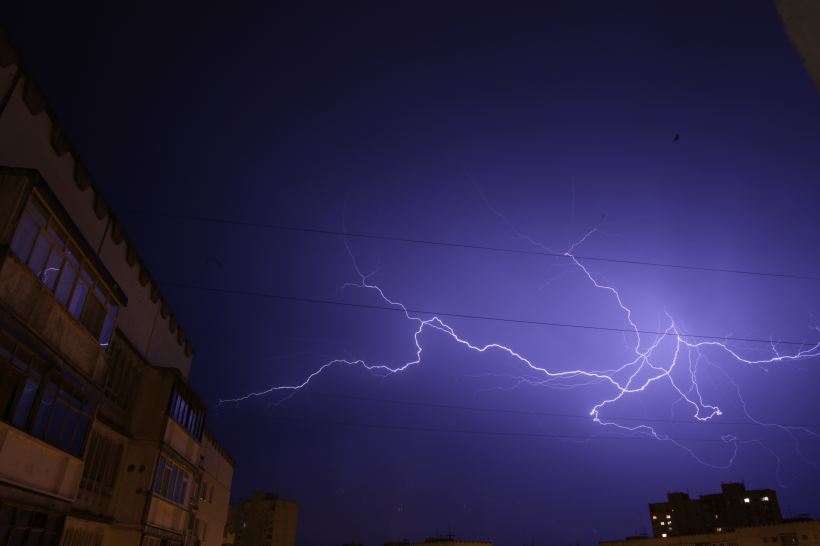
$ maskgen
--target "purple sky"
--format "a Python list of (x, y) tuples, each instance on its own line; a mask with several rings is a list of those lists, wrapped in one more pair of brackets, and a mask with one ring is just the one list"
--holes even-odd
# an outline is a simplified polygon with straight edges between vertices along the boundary
[[(818, 277), (818, 196), (820, 97), (787, 38), (771, 1), (622, 3), (278, 3), (274, 7), (225, 5), (112, 8), (110, 3), (50, 6), (32, 2), (0, 7), (0, 17), (99, 185), (115, 208), (528, 251), (574, 252), (579, 256)], [(415, 360), (418, 323), (396, 312), (256, 297), (166, 286), (163, 290), (196, 350), (190, 380), (211, 408), (207, 423), (237, 463), (231, 499), (263, 489), (300, 502), (298, 545), (337, 546), (352, 539), (373, 546), (394, 537), (419, 541), (451, 528), (457, 539), (492, 541), (499, 546), (584, 544), (623, 537), (648, 524), (647, 503), (663, 501), (667, 492), (718, 493), (721, 481), (745, 481), (748, 488), (776, 488), (782, 507), (820, 516), (819, 358), (748, 365), (746, 361), (796, 354), (800, 345), (731, 341), (736, 357), (719, 346), (683, 347), (669, 376), (651, 381), (674, 363), (676, 338), (641, 334), (640, 353), (659, 341), (646, 366), (636, 355), (637, 334), (441, 316), (459, 338), (477, 347), (502, 344), (541, 370), (496, 347), (480, 353), (427, 325), (418, 337), (422, 362), (389, 375), (357, 365), (333, 364), (311, 379), (305, 394), (282, 390), (239, 403), (218, 403), (275, 387), (297, 385), (334, 358), (396, 369)], [(619, 329), (633, 328), (610, 287), (616, 288), (637, 329), (780, 341), (818, 343), (820, 281), (578, 260), (592, 276), (565, 258), (350, 238), (195, 221), (121, 213), (120, 217), (158, 282), (385, 307), (376, 290), (343, 285), (369, 283), (410, 309)], [(590, 410), (616, 396), (634, 373), (633, 388), (647, 386), (601, 408), (601, 420), (632, 427), (649, 426), (678, 444), (592, 422)], [(618, 369), (635, 360), (638, 364), (608, 375), (566, 375)], [(809, 427), (751, 426), (755, 422)]]

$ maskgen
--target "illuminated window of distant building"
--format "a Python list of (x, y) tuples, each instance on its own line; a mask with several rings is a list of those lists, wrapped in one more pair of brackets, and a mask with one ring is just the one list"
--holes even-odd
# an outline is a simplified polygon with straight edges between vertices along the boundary
[(666, 517), (667, 519), (671, 519), (671, 515), (667, 515)]
[(667, 537), (667, 535), (668, 534), (664, 533), (663, 532), (662, 537)]
[(190, 478), (189, 474), (182, 468), (165, 457), (161, 455), (155, 480), (154, 493), (172, 502), (187, 508), (189, 497), (185, 494)]
[(665, 525), (665, 522), (661, 521), (660, 525), (661, 523), (661, 525)]
[(654, 514), (652, 517), (653, 520), (656, 520), (657, 518), (656, 514), (655, 516)]
[(769, 497), (767, 496), (765, 496), (760, 499), (763, 501), (769, 501)]
[(744, 502), (747, 503), (751, 502), (750, 501), (750, 499), (748, 498), (744, 498)]
[(722, 532), (722, 528), (718, 527), (717, 529), (716, 527), (716, 532)]
[(27, 205), (10, 246), (11, 250), (23, 261), (69, 311), (103, 347), (107, 347), (116, 322), (120, 303), (95, 269), (94, 264), (79, 248), (84, 244), (60, 223), (36, 192)]
[(717, 520), (719, 517), (719, 515), (716, 514), (715, 517)]

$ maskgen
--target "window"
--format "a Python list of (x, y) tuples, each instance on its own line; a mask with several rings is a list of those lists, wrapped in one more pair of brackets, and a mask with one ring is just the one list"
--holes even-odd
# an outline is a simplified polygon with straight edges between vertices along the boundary
[(664, 533), (663, 532), (662, 537), (666, 538), (664, 537), (667, 537), (667, 535), (668, 534)]
[(169, 411), (170, 415), (198, 441), (201, 441), (202, 429), (204, 424), (205, 412), (205, 408), (196, 400), (191, 392), (180, 383), (173, 390), (171, 398)]
[(65, 538), (63, 542), (63, 546), (96, 546), (102, 543), (102, 533), (98, 531), (94, 531), (79, 529), (66, 529), (65, 534)]
[(749, 503), (750, 501), (750, 499), (748, 498), (744, 498), (744, 503)]
[(656, 514), (655, 516), (654, 514), (652, 517), (653, 520), (656, 520), (657, 518)]
[(665, 525), (665, 522), (663, 521), (660, 522), (661, 525)]
[(190, 477), (188, 473), (178, 465), (172, 462), (164, 456), (161, 456), (155, 480), (154, 493), (172, 502), (187, 508), (188, 504), (188, 498), (185, 494)]
[(31, 429), (32, 434), (75, 455), (80, 456), (87, 430), (92, 417), (94, 403), (84, 392), (65, 378), (53, 372), (47, 376), (38, 407)]
[(804, 540), (808, 540), (808, 536), (804, 534), (803, 536), (802, 534), (802, 539)]
[(37, 276), (58, 299), (101, 345), (107, 347), (115, 324), (120, 304), (79, 248), (81, 244), (67, 232), (35, 192), (27, 205), (11, 244), (11, 249)]
[(778, 542), (778, 537), (771, 537), (772, 542)]
[(763, 496), (765, 497), (761, 497), (761, 501), (765, 501), (763, 502), (769, 501), (769, 497), (767, 496)]
[(172, 541), (151, 536), (145, 535), (142, 542), (142, 546), (181, 546), (181, 542)]
[(209, 503), (212, 504), (213, 502), (214, 488), (212, 485), (209, 498)]
[(667, 515), (666, 517), (667, 519), (671, 519), (671, 515)]
[(13, 366), (0, 365), (0, 413), (0, 418), (22, 428), (26, 426), (29, 416), (44, 375), (47, 369), (45, 365), (31, 353), (26, 350), (11, 337), (4, 332), (0, 332), (0, 361), (5, 360)]
[(722, 532), (722, 528), (718, 527), (717, 529), (716, 527), (716, 532)]
[(718, 519), (719, 517), (719, 515), (717, 514), (715, 514), (715, 518)]
[(201, 498), (203, 501), (206, 497), (207, 493), (207, 482), (203, 482), (200, 499)]
[(780, 535), (780, 541), (786, 544), (798, 544), (797, 534), (783, 534), (785, 535)]
[(117, 468), (121, 457), (123, 446), (97, 431), (94, 431), (90, 440), (81, 485), (85, 489), (111, 497)]
[(30, 352), (7, 333), (0, 331), (0, 413), (0, 418), (80, 458), (95, 404), (84, 391), (45, 363), (41, 358)]
[(65, 518), (57, 515), (41, 512), (23, 507), (3, 503), (0, 507), (0, 544), (17, 544), (52, 546), (57, 546)]

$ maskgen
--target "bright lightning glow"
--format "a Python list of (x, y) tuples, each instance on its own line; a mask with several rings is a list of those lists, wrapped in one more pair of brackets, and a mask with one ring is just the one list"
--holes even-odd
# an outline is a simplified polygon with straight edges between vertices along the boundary
[[(617, 388), (615, 396), (601, 400), (590, 409), (590, 417), (607, 431), (630, 435), (643, 434), (660, 441), (670, 442), (686, 451), (699, 463), (715, 468), (728, 469), (737, 457), (739, 445), (753, 443), (768, 451), (776, 459), (778, 480), (781, 465), (779, 457), (761, 440), (743, 440), (733, 435), (722, 435), (722, 441), (733, 446), (733, 452), (726, 465), (715, 465), (701, 459), (693, 450), (649, 425), (626, 426), (606, 420), (600, 413), (606, 406), (646, 390), (663, 381), (671, 386), (680, 397), (675, 403), (682, 402), (692, 408), (692, 416), (698, 421), (708, 421), (722, 414), (720, 407), (706, 402), (701, 394), (698, 384), (698, 371), (707, 366), (721, 374), (734, 387), (743, 411), (752, 424), (784, 431), (794, 439), (796, 452), (806, 462), (820, 469), (800, 451), (795, 431), (801, 431), (820, 439), (820, 435), (802, 427), (760, 422), (750, 415), (736, 383), (719, 367), (710, 362), (703, 350), (712, 348), (723, 352), (739, 363), (763, 368), (780, 363), (792, 363), (820, 356), (820, 343), (799, 350), (793, 355), (781, 354), (771, 342), (771, 358), (752, 360), (744, 358), (728, 344), (715, 341), (695, 342), (666, 312), (667, 326), (650, 341), (643, 339), (630, 310), (615, 287), (608, 283), (601, 283), (573, 254), (576, 248), (596, 233), (607, 235), (598, 224), (561, 254), (570, 260), (569, 266), (582, 273), (594, 287), (604, 292), (618, 306), (634, 331), (635, 344), (628, 347), (635, 355), (619, 367), (601, 371), (574, 370), (557, 373), (537, 365), (511, 348), (495, 343), (475, 344), (460, 336), (440, 318), (421, 319), (412, 315), (402, 303), (391, 300), (381, 288), (367, 280), (375, 273), (363, 274), (345, 238), (343, 243), (361, 280), (343, 284), (342, 290), (352, 288), (375, 292), (388, 305), (402, 310), (407, 320), (418, 324), (413, 335), (416, 348), (414, 359), (398, 366), (372, 365), (360, 359), (333, 359), (322, 365), (298, 384), (273, 387), (238, 398), (222, 400), (217, 405), (230, 402), (236, 403), (278, 392), (291, 393), (275, 404), (288, 399), (331, 366), (341, 364), (361, 367), (383, 376), (399, 373), (422, 360), (422, 346), (418, 338), (426, 328), (442, 332), (470, 351), (480, 352), (497, 351), (508, 355), (525, 366), (527, 374), (491, 374), (495, 377), (512, 378), (515, 382), (514, 388), (523, 384), (561, 389), (574, 388), (605, 382)], [(522, 233), (507, 218), (492, 207), (478, 187), (482, 198), (493, 213), (502, 218), (518, 237), (552, 253), (556, 252)], [(665, 362), (658, 362), (659, 345), (664, 341), (674, 342), (674, 355)], [(683, 385), (671, 375), (674, 368), (684, 368), (687, 385)], [(817, 323), (810, 328), (820, 331)], [(783, 487), (790, 485), (781, 481)]]

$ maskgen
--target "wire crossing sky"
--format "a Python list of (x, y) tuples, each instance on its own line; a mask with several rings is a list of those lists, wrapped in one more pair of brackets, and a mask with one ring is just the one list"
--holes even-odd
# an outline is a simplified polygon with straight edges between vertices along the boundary
[[(297, 384), (275, 386), (236, 398), (220, 399), (216, 407), (229, 403), (237, 403), (279, 392), (289, 393), (271, 405), (275, 406), (285, 402), (330, 367), (339, 365), (360, 366), (375, 375), (385, 376), (400, 373), (412, 366), (422, 364), (423, 348), (419, 338), (426, 328), (442, 332), (469, 351), (503, 353), (525, 365), (522, 374), (502, 374), (516, 383), (504, 390), (511, 390), (523, 384), (551, 389), (574, 389), (603, 382), (615, 387), (615, 395), (600, 400), (591, 407), (589, 414), (594, 421), (602, 426), (601, 434), (613, 433), (631, 436), (642, 434), (659, 441), (669, 442), (686, 451), (701, 464), (722, 469), (730, 468), (741, 446), (745, 444), (757, 444), (771, 453), (775, 467), (779, 470), (781, 461), (777, 454), (765, 444), (772, 442), (765, 433), (756, 437), (728, 434), (722, 436), (720, 440), (733, 446), (732, 455), (721, 463), (709, 462), (685, 443), (703, 441), (689, 438), (678, 438), (659, 432), (650, 424), (626, 425), (605, 417), (606, 410), (623, 398), (652, 389), (656, 383), (668, 383), (680, 397), (674, 402), (685, 406), (684, 413), (697, 422), (708, 422), (722, 415), (720, 405), (704, 399), (699, 384), (708, 373), (703, 369), (708, 365), (727, 378), (736, 390), (746, 418), (755, 425), (783, 430), (790, 435), (796, 450), (804, 460), (820, 469), (817, 462), (806, 457), (798, 445), (802, 442), (795, 434), (804, 433), (812, 437), (811, 443), (820, 440), (820, 435), (806, 427), (760, 421), (748, 412), (739, 387), (723, 369), (709, 361), (708, 350), (724, 352), (737, 362), (761, 368), (817, 359), (820, 354), (820, 342), (787, 353), (779, 349), (774, 341), (770, 342), (770, 357), (753, 359), (741, 357), (741, 349), (731, 346), (729, 341), (693, 341), (692, 336), (676, 324), (672, 314), (666, 313), (667, 324), (662, 332), (656, 332), (648, 339), (633, 320), (633, 314), (616, 287), (580, 263), (573, 253), (589, 238), (601, 233), (599, 224), (560, 254), (519, 231), (509, 219), (497, 211), (486, 199), (481, 189), (476, 186), (488, 208), (503, 220), (519, 239), (525, 240), (551, 254), (568, 258), (580, 274), (602, 293), (602, 298), (620, 309), (635, 334), (631, 341), (625, 337), (624, 343), (633, 354), (632, 358), (616, 367), (607, 369), (582, 368), (561, 372), (551, 372), (546, 366), (535, 363), (512, 348), (500, 344), (471, 341), (459, 336), (455, 330), (438, 317), (424, 319), (417, 317), (402, 303), (389, 299), (382, 288), (368, 281), (377, 271), (366, 273), (361, 270), (346, 240), (342, 240), (360, 281), (345, 283), (339, 290), (341, 295), (354, 290), (373, 291), (387, 305), (400, 309), (408, 320), (417, 325), (413, 336), (416, 349), (415, 360), (397, 364), (369, 363), (360, 359), (334, 359), (325, 363)], [(662, 343), (673, 344), (672, 358), (659, 355)], [(779, 481), (782, 488), (791, 485), (790, 481)], [(820, 332), (820, 326), (812, 324), (811, 328)], [(581, 436), (563, 438), (590, 439)], [(675, 374), (676, 369), (682, 369), (683, 373)], [(658, 419), (647, 419), (648, 423)]]
[[(0, 18), (65, 130), (161, 289), (195, 350), (189, 381), (210, 409), (206, 424), (235, 461), (232, 502), (263, 490), (300, 503), (297, 544), (337, 546), (355, 538), (366, 546), (406, 537), (415, 542), (452, 528), (458, 540), (491, 541), (497, 546), (589, 544), (623, 538), (648, 526), (647, 503), (663, 501), (667, 492), (716, 493), (724, 481), (777, 490), (780, 506), (817, 514), (820, 482), (818, 327), (820, 263), (820, 184), (820, 98), (771, 1), (679, 2), (421, 2), (218, 4), (140, 4), (139, 9), (95, 2), (77, 4), (4, 3)], [(137, 289), (128, 301), (151, 296)]]

